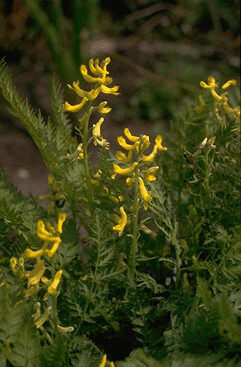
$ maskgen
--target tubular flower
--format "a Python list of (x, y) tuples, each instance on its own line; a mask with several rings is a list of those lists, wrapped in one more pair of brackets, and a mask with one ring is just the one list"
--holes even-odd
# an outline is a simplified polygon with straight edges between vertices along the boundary
[(117, 141), (120, 146), (124, 149), (128, 151), (133, 151), (136, 147), (136, 143), (135, 143), (132, 145), (127, 143), (124, 137), (120, 136), (118, 138), (117, 136)]
[(16, 274), (17, 272), (16, 265), (17, 267), (17, 259), (14, 257), (13, 256), (10, 260), (10, 267), (13, 273)]
[(29, 248), (26, 248), (26, 249), (23, 254), (23, 257), (31, 259), (32, 258), (36, 258), (40, 256), (45, 252), (43, 251), (45, 250), (41, 249), (34, 251)]
[(58, 324), (58, 328), (59, 332), (63, 334), (66, 333), (74, 331), (74, 327), (70, 326), (66, 327), (64, 327)]
[(100, 88), (101, 88), (101, 91), (105, 94), (119, 95), (120, 93), (118, 92), (119, 88), (119, 86), (108, 87), (103, 84), (102, 84)]
[(137, 162), (134, 162), (132, 165), (126, 168), (122, 168), (120, 167), (116, 164), (113, 165), (114, 171), (114, 173), (121, 175), (127, 175), (133, 172), (134, 171), (138, 164)]
[(147, 190), (145, 186), (144, 182), (141, 177), (138, 177), (139, 185), (140, 192), (143, 199), (145, 203), (144, 208), (146, 211), (147, 207), (146, 203), (150, 202), (152, 200), (152, 196), (151, 195)]
[(86, 98), (85, 96), (80, 103), (76, 105), (72, 105), (67, 102), (65, 102), (64, 107), (65, 111), (72, 112), (76, 112), (80, 111), (88, 100), (87, 96)]
[(125, 136), (127, 137), (129, 141), (134, 142), (134, 143), (140, 140), (140, 138), (136, 136), (133, 136), (128, 128), (125, 128), (124, 131)]
[(99, 367), (105, 367), (107, 360), (107, 355), (105, 354), (102, 359), (101, 364), (100, 362)]
[(156, 176), (152, 174), (155, 172), (159, 169), (159, 166), (154, 166), (150, 168), (145, 172), (145, 179), (151, 182), (155, 181), (156, 180)]
[(51, 310), (51, 306), (49, 306), (45, 311), (41, 317), (37, 320), (35, 321), (35, 325), (37, 329), (41, 327), (47, 320), (50, 312)]
[(60, 215), (59, 216), (57, 225), (57, 229), (60, 234), (62, 233), (62, 230), (63, 224), (65, 221), (67, 217), (66, 213), (62, 212), (58, 214)]
[[(100, 362), (99, 367), (106, 367), (107, 357), (106, 353), (105, 355), (103, 355), (101, 363)], [(109, 367), (115, 367), (114, 363), (112, 362), (110, 362)]]
[(136, 143), (136, 150), (138, 153), (141, 152), (145, 151), (150, 145), (150, 143), (149, 136), (145, 135), (141, 135), (138, 143)]
[(97, 98), (100, 92), (100, 88), (93, 89), (88, 92), (84, 90), (79, 87), (79, 81), (75, 82), (73, 82), (73, 87), (69, 84), (67, 84), (68, 88), (72, 90), (80, 97), (84, 98), (84, 97), (91, 101)]
[(54, 279), (50, 285), (48, 287), (48, 293), (52, 294), (50, 295), (55, 295), (57, 292), (57, 288), (60, 282), (62, 275), (63, 271), (61, 270), (59, 270), (55, 275)]
[(210, 91), (210, 92), (215, 100), (220, 101), (223, 99), (223, 96), (218, 95), (215, 89), (218, 85), (216, 82), (215, 78), (211, 76), (209, 76), (208, 79), (208, 84), (202, 81), (201, 80), (200, 85), (202, 88), (209, 89)]
[(120, 207), (120, 212), (121, 216), (122, 217), (118, 218), (118, 224), (114, 226), (113, 225), (113, 230), (119, 232), (119, 236), (121, 236), (125, 227), (127, 223), (127, 213), (126, 215), (125, 211), (123, 207)]
[(132, 186), (134, 182), (134, 179), (129, 177), (127, 178), (126, 179), (126, 183), (128, 186)]
[(107, 101), (102, 101), (104, 102), (101, 102), (97, 108), (97, 111), (101, 114), (106, 114), (110, 112), (111, 110), (111, 108), (110, 107), (106, 107), (107, 103)]
[(126, 163), (130, 163), (132, 159), (133, 153), (132, 151), (129, 151), (127, 156), (125, 155), (126, 154), (120, 151), (117, 151), (116, 154), (117, 159), (121, 162)]
[(210, 90), (211, 95), (212, 93), (213, 98), (219, 102), (221, 102), (224, 98), (224, 96), (220, 96), (213, 88), (211, 89)]
[(52, 233), (46, 230), (46, 227), (43, 221), (41, 220), (39, 220), (37, 224), (37, 236), (42, 239), (50, 242), (54, 242), (60, 237), (57, 237)]
[(157, 145), (154, 145), (152, 152), (148, 155), (142, 155), (142, 158), (143, 162), (148, 163), (153, 161), (158, 151), (158, 149)]
[(159, 150), (163, 151), (167, 151), (167, 148), (162, 146), (162, 140), (163, 140), (161, 135), (157, 135), (155, 139), (155, 144)]
[[(201, 81), (200, 83), (201, 87), (205, 88), (210, 90), (210, 92), (215, 100), (219, 102), (221, 107), (228, 113), (232, 114), (237, 118), (241, 117), (240, 116), (240, 110), (238, 106), (233, 108), (228, 105), (228, 102), (227, 93), (222, 93), (224, 94), (220, 95), (214, 90), (217, 86), (217, 85), (214, 78), (212, 77), (208, 77), (214, 79), (208, 79), (209, 83), (209, 84), (204, 83), (206, 82)], [(231, 86), (232, 85), (236, 85), (237, 83), (235, 79), (231, 79), (227, 81), (227, 82), (223, 84), (221, 88), (224, 90)], [(217, 115), (218, 117), (218, 112)]]
[(48, 257), (52, 258), (55, 253), (57, 250), (61, 242), (61, 240), (59, 237), (53, 244), (50, 250), (46, 249), (45, 252), (45, 253)]
[(107, 140), (102, 137), (100, 130), (102, 125), (104, 121), (104, 119), (102, 116), (97, 123), (93, 125), (93, 129), (92, 132), (94, 140), (94, 145), (98, 145), (102, 146), (106, 149), (109, 149), (110, 144), (109, 143)]
[(217, 87), (218, 85), (217, 86), (216, 81), (214, 77), (210, 76), (208, 78), (208, 84), (202, 81), (200, 82), (200, 86), (206, 89), (212, 89)]
[(45, 267), (43, 261), (42, 261), (38, 259), (32, 271), (28, 272), (27, 272), (26, 276), (28, 277), (28, 288), (32, 288), (30, 287), (35, 286), (38, 284), (39, 284), (41, 278), (45, 271)]
[(230, 86), (232, 85), (236, 85), (237, 83), (238, 82), (234, 79), (230, 79), (232, 80), (228, 80), (227, 82), (222, 85), (222, 89), (226, 89)]
[(107, 66), (110, 62), (111, 61), (110, 57), (107, 57), (101, 64), (100, 66), (98, 57), (96, 60), (90, 59), (89, 61), (89, 65), (90, 71), (96, 76), (94, 77), (89, 75), (87, 69), (86, 65), (81, 65), (80, 70), (81, 73), (84, 79), (88, 82), (93, 83), (108, 84), (112, 82), (112, 79), (106, 76), (110, 73), (107, 70)]
[(240, 110), (239, 106), (232, 108), (228, 105), (227, 101), (224, 101), (223, 106), (224, 110), (229, 113), (233, 114), (237, 117), (239, 118), (240, 116)]

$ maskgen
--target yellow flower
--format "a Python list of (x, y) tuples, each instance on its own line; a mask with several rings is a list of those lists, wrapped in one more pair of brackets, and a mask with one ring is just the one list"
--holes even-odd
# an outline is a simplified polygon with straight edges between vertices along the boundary
[(34, 295), (38, 293), (39, 289), (39, 283), (36, 284), (31, 286), (26, 290), (25, 289), (24, 295), (25, 297), (29, 297)]
[(118, 92), (119, 88), (119, 86), (108, 87), (103, 84), (100, 87), (102, 92), (106, 94), (119, 95), (120, 93)]
[(39, 220), (37, 224), (37, 236), (42, 239), (50, 242), (54, 242), (58, 240), (59, 238), (59, 236), (56, 236), (54, 232), (53, 234), (53, 231), (50, 232), (46, 230), (46, 227), (43, 221), (41, 220)]
[(59, 216), (57, 225), (57, 229), (60, 234), (62, 233), (62, 228), (63, 224), (67, 217), (66, 213), (62, 212), (58, 214), (60, 215)]
[(97, 98), (100, 92), (100, 88), (93, 89), (88, 92), (84, 90), (79, 87), (79, 81), (75, 82), (73, 82), (73, 87), (69, 84), (67, 84), (68, 88), (74, 91), (78, 96), (83, 98), (85, 97), (89, 100), (91, 101)]
[(32, 259), (30, 258), (36, 258), (40, 256), (44, 253), (44, 250), (42, 249), (36, 250), (34, 251), (29, 248), (26, 248), (23, 254), (23, 258), (24, 257)]
[(111, 61), (110, 57), (108, 57), (101, 63), (103, 64), (102, 67), (99, 65), (99, 61), (98, 57), (95, 61), (93, 58), (89, 60), (89, 66), (91, 73), (98, 76), (101, 75), (102, 77), (106, 77), (109, 73), (107, 70), (107, 66), (110, 62)]
[(135, 142), (139, 141), (140, 138), (136, 136), (133, 136), (128, 128), (125, 128), (124, 131), (125, 136), (129, 139), (128, 140), (135, 143)]
[(224, 96), (220, 96), (215, 90), (216, 87), (218, 86), (214, 77), (210, 76), (208, 78), (208, 84), (202, 81), (200, 82), (200, 86), (206, 89), (209, 89), (211, 94), (212, 94), (213, 98), (219, 102), (223, 100)]
[[(139, 185), (140, 192), (143, 199), (146, 203), (150, 202), (152, 200), (152, 196), (151, 195), (147, 190), (144, 183), (143, 179), (140, 177), (138, 177)], [(145, 204), (144, 203), (144, 207), (145, 211), (147, 209), (147, 205)]]
[(87, 69), (88, 68), (84, 65), (81, 65), (80, 67), (80, 71), (85, 81), (89, 82), (90, 83), (102, 83), (103, 81), (104, 80), (100, 77), (94, 77), (89, 75)]
[(137, 167), (138, 163), (136, 162), (135, 161), (132, 165), (126, 168), (122, 168), (120, 167), (116, 164), (113, 165), (114, 171), (114, 173), (121, 175), (127, 175), (131, 173)]
[(127, 143), (124, 137), (120, 136), (118, 138), (117, 136), (117, 141), (120, 146), (124, 149), (129, 151), (133, 151), (136, 147), (136, 143), (132, 144), (134, 145), (127, 144)]
[[(102, 123), (103, 125), (104, 119), (102, 116), (97, 123), (93, 125), (93, 128), (92, 133), (94, 138), (96, 138), (101, 137), (101, 133), (100, 130)], [(95, 145), (97, 145), (96, 143)]]
[(210, 90), (211, 95), (212, 93), (213, 98), (219, 102), (223, 100), (224, 98), (224, 96), (220, 96), (212, 87)]
[(45, 252), (46, 255), (51, 258), (54, 255), (58, 248), (60, 243), (61, 243), (61, 239), (59, 237), (53, 244), (50, 250), (46, 249)]
[(222, 89), (226, 89), (231, 85), (236, 85), (237, 83), (238, 82), (234, 79), (230, 79), (232, 80), (229, 80), (225, 83), (222, 85)]
[(66, 333), (74, 331), (74, 327), (70, 326), (66, 327), (64, 327), (58, 324), (58, 328), (59, 332), (63, 334)]
[(102, 116), (97, 123), (93, 125), (92, 133), (93, 135), (94, 141), (94, 145), (98, 145), (102, 146), (106, 149), (109, 149), (110, 144), (109, 143), (107, 140), (102, 137), (100, 130), (102, 123), (103, 125), (104, 119)]
[(37, 259), (37, 261), (32, 271), (26, 272), (26, 276), (28, 277), (28, 288), (30, 288), (39, 284), (41, 278), (45, 271), (45, 267), (44, 262), (39, 259)]
[(62, 275), (63, 271), (61, 270), (59, 270), (55, 275), (54, 279), (50, 285), (49, 285), (48, 289), (48, 293), (52, 294), (50, 295), (55, 295), (57, 292), (57, 288), (60, 282)]
[(121, 162), (128, 163), (130, 163), (132, 159), (133, 152), (131, 151), (129, 151), (127, 156), (125, 155), (126, 154), (120, 151), (117, 151), (116, 154), (117, 159)]
[(65, 102), (64, 107), (65, 111), (72, 112), (76, 112), (80, 111), (88, 100), (87, 96), (86, 98), (85, 96), (80, 103), (76, 105), (72, 105), (67, 102)]
[(126, 183), (128, 186), (132, 186), (134, 182), (134, 179), (129, 177), (127, 178), (126, 179)]
[(155, 172), (159, 169), (159, 166), (154, 166), (150, 168), (145, 172), (145, 179), (151, 182), (156, 180), (156, 176), (152, 174)]
[(96, 76), (94, 77), (88, 74), (87, 68), (85, 65), (81, 65), (80, 70), (81, 73), (86, 82), (93, 83), (108, 84), (112, 82), (112, 78), (107, 77), (107, 73), (108, 75), (109, 73), (107, 70), (107, 66), (110, 62), (111, 60), (108, 56), (99, 66), (99, 59), (94, 60), (92, 59), (89, 60), (89, 65), (90, 71)]
[(48, 286), (51, 282), (51, 280), (44, 276), (42, 276), (41, 279), (42, 283)]
[(154, 145), (152, 152), (148, 155), (142, 155), (142, 160), (147, 163), (152, 162), (154, 159), (157, 153), (158, 149), (157, 145)]
[(200, 82), (200, 86), (206, 89), (212, 89), (217, 87), (218, 85), (217, 86), (216, 81), (214, 77), (210, 76), (208, 78), (208, 84), (206, 84), (206, 83), (202, 81)]
[(163, 151), (167, 151), (167, 148), (162, 146), (162, 140), (163, 140), (161, 135), (157, 135), (155, 139), (155, 144), (159, 150)]
[(99, 367), (105, 367), (107, 360), (107, 355), (105, 354), (102, 359), (101, 364), (100, 362)]
[(36, 321), (35, 320), (35, 325), (37, 329), (41, 327), (47, 320), (50, 312), (51, 310), (51, 306), (49, 306), (40, 318)]
[(236, 117), (240, 117), (240, 110), (239, 106), (235, 107), (236, 108), (232, 108), (228, 105), (227, 101), (224, 101), (223, 103), (223, 107), (226, 112), (236, 115)]
[(119, 232), (119, 236), (121, 236), (125, 227), (127, 223), (127, 216), (123, 207), (120, 207), (120, 212), (121, 216), (122, 217), (118, 218), (118, 224), (114, 226), (113, 225), (113, 230)]
[(110, 107), (106, 107), (107, 103), (107, 101), (102, 101), (104, 102), (101, 102), (97, 108), (97, 111), (101, 114), (106, 114), (110, 112), (111, 110), (111, 108)]
[(17, 261), (16, 257), (12, 257), (10, 260), (10, 267), (13, 273), (15, 274), (17, 273), (16, 264), (17, 266)]
[[(141, 151), (145, 151), (150, 145), (150, 143), (149, 136), (145, 135), (142, 135), (140, 141), (139, 145), (141, 146), (139, 147), (138, 145), (138, 147)], [(140, 150), (138, 149), (136, 149), (138, 153), (138, 151)]]

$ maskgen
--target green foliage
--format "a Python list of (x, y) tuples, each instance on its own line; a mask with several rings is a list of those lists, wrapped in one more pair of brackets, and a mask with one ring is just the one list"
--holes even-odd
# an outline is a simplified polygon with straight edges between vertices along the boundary
[[(26, 100), (22, 101), (13, 84), (4, 62), (0, 63), (0, 87), (13, 115), (20, 119), (35, 142), (50, 172), (49, 180), (50, 192), (43, 196), (50, 201), (47, 211), (32, 197), (24, 197), (8, 180), (2, 171), (0, 176), (0, 363), (4, 366), (35, 366), (78, 367), (99, 366), (104, 353), (120, 367), (208, 366), (212, 367), (239, 366), (241, 337), (240, 255), (241, 235), (239, 206), (240, 174), (237, 168), (240, 161), (239, 143), (240, 131), (236, 102), (225, 95), (209, 95), (210, 88), (200, 95), (196, 103), (190, 103), (182, 114), (173, 117), (171, 131), (166, 132), (162, 147), (160, 135), (150, 147), (157, 154), (143, 153), (149, 146), (149, 136), (134, 137), (125, 128), (125, 134), (132, 144), (121, 146), (126, 150), (135, 150), (137, 162), (127, 165), (107, 149), (105, 140), (96, 126), (89, 127), (91, 112), (101, 113), (101, 106), (93, 106), (90, 99), (73, 129), (64, 112), (62, 90), (54, 81), (51, 93), (52, 116), (45, 123), (40, 113), (36, 115)], [(101, 147), (94, 164), (90, 159), (89, 145), (92, 141)], [(101, 78), (101, 86), (105, 92), (109, 90)], [(120, 179), (115, 179), (119, 169)], [(125, 177), (130, 179), (127, 187)], [(153, 175), (149, 181), (150, 170)], [(150, 160), (147, 166), (145, 159)]]
[(35, 367), (39, 366), (40, 358), (40, 340), (35, 330), (31, 321), (31, 316), (30, 309), (24, 304), (22, 300), (14, 304), (16, 295), (10, 286), (3, 285), (0, 289), (0, 295), (1, 299), (0, 308), (0, 347), (3, 363), (9, 361), (11, 365), (20, 367), (31, 366)]

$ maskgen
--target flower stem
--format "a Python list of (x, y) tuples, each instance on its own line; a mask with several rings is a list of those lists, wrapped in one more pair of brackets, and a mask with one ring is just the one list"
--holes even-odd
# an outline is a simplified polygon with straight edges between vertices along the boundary
[(138, 187), (138, 179), (137, 172), (135, 172), (134, 181), (134, 194), (133, 213), (133, 223), (132, 242), (131, 257), (130, 262), (131, 260), (130, 267), (130, 271), (131, 277), (133, 280), (135, 279), (136, 265), (137, 241), (138, 243), (138, 214), (139, 210), (138, 199), (138, 192), (139, 194)]
[(59, 334), (58, 325), (57, 308), (57, 295), (52, 295), (52, 309), (53, 321), (56, 338)]

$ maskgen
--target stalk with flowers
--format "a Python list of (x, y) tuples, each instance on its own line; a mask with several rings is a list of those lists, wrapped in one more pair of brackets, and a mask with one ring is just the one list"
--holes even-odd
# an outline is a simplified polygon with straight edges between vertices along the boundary
[[(38, 200), (45, 201), (45, 207), (32, 197), (25, 197), (9, 182), (3, 172), (0, 176), (0, 366), (110, 367), (126, 367), (140, 365), (164, 367), (171, 362), (186, 367), (193, 357), (193, 365), (220, 366), (215, 358), (222, 356), (225, 365), (239, 361), (240, 337), (239, 292), (240, 266), (240, 219), (236, 209), (239, 201), (240, 175), (237, 168), (240, 158), (238, 146), (240, 130), (239, 120), (240, 110), (226, 90), (237, 83), (231, 78), (220, 87), (212, 75), (208, 77), (208, 83), (202, 81), (197, 102), (182, 115), (174, 118), (170, 132), (164, 132), (164, 142), (159, 132), (153, 140), (146, 134), (137, 135), (126, 126), (122, 135), (117, 137), (119, 151), (112, 153), (110, 142), (102, 135), (103, 117), (111, 111), (106, 100), (101, 100), (102, 94), (119, 95), (119, 86), (114, 85), (108, 69), (111, 60), (108, 56), (102, 61), (91, 58), (87, 66), (81, 64), (80, 71), (83, 80), (90, 86), (89, 91), (79, 86), (84, 83), (76, 81), (66, 86), (81, 100), (76, 104), (64, 101), (60, 87), (54, 84), (52, 90), (53, 117), (45, 124), (40, 114), (36, 116), (27, 102), (23, 102), (14, 87), (5, 65), (0, 64), (0, 86), (14, 116), (20, 118), (40, 151), (49, 170), (49, 193), (41, 195)], [(73, 130), (68, 118), (71, 113), (76, 113), (78, 123)], [(99, 162), (92, 162), (90, 151), (98, 148)], [(199, 355), (200, 347), (204, 355)]]

